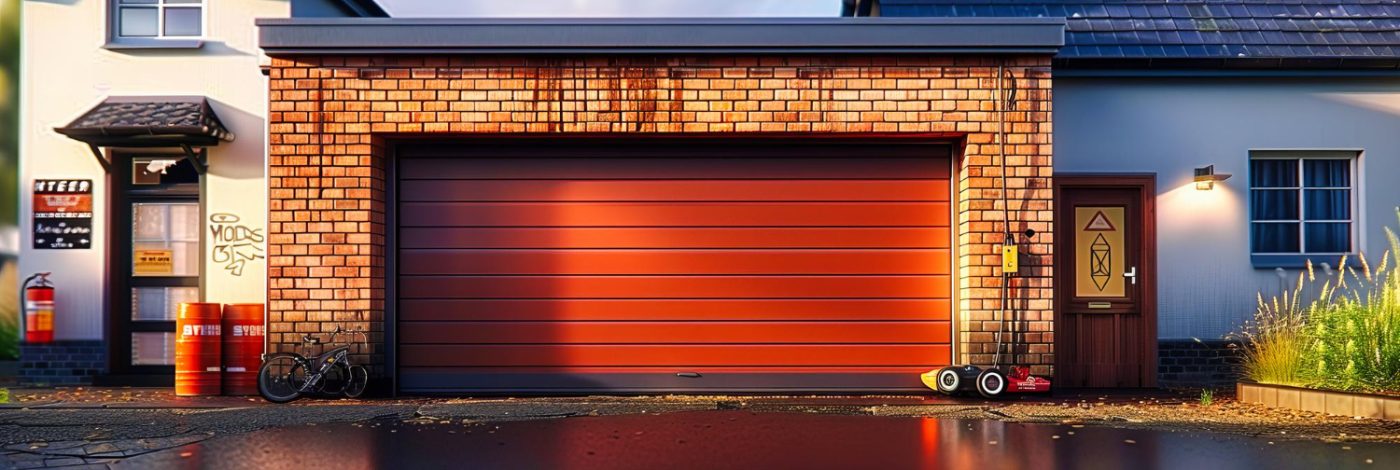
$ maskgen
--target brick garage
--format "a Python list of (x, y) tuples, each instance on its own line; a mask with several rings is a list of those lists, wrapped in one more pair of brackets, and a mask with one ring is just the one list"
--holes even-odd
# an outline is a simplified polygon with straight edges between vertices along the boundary
[[(1050, 64), (1048, 55), (725, 55), (522, 57), (421, 54), (282, 54), (270, 49), (269, 262), (269, 332), (273, 351), (293, 349), (302, 333), (326, 331), (339, 323), (371, 330), (368, 358), (376, 376), (387, 376), (386, 314), (392, 256), (386, 247), (390, 227), (389, 170), (395, 143), (427, 137), (438, 139), (510, 134), (548, 139), (605, 135), (757, 136), (791, 138), (843, 136), (923, 139), (952, 142), (957, 154), (955, 223), (956, 361), (990, 364), (996, 311), (1000, 308), (1002, 221), (999, 154), (1005, 150), (1012, 232), (1035, 229), (1036, 237), (1021, 241), (1021, 275), (1011, 280), (1013, 304), (1021, 321), (1007, 324), (1021, 363), (1035, 364), (1034, 372), (1049, 374), (1053, 361)], [(1006, 113), (1005, 149), (998, 146), (998, 67), (1015, 80), (1015, 107)]]

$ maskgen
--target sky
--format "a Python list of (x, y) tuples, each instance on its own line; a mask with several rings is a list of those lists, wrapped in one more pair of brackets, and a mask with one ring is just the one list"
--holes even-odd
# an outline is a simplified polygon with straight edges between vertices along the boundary
[(375, 0), (394, 17), (651, 17), (800, 17), (805, 16), (832, 17), (839, 16), (842, 0)]

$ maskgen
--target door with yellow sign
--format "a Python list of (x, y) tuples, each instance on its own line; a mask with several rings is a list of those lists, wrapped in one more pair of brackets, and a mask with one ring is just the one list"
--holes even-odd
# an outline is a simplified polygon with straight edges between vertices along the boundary
[(1153, 195), (1151, 178), (1057, 177), (1057, 218), (1056, 301), (1058, 313), (1056, 327), (1056, 386), (1083, 387), (1145, 387), (1155, 385), (1155, 313), (1147, 301), (1152, 292), (1150, 274), (1150, 232)]

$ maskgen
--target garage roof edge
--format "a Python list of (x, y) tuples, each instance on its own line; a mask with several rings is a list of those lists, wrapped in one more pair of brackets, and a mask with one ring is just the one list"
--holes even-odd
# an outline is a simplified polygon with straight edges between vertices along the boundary
[(423, 54), (450, 53), (495, 54), (734, 54), (755, 53), (822, 54), (1055, 54), (1064, 43), (1065, 19), (1059, 18), (706, 18), (492, 19), (345, 18), (258, 19), (260, 46), (270, 55), (327, 54)]

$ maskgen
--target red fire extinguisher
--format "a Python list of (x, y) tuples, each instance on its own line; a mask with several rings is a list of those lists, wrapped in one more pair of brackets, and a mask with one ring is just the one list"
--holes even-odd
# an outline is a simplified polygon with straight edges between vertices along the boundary
[(52, 343), (54, 334), (54, 299), (55, 290), (48, 278), (51, 273), (46, 272), (34, 274), (24, 281), (25, 313), (24, 342), (35, 344)]

